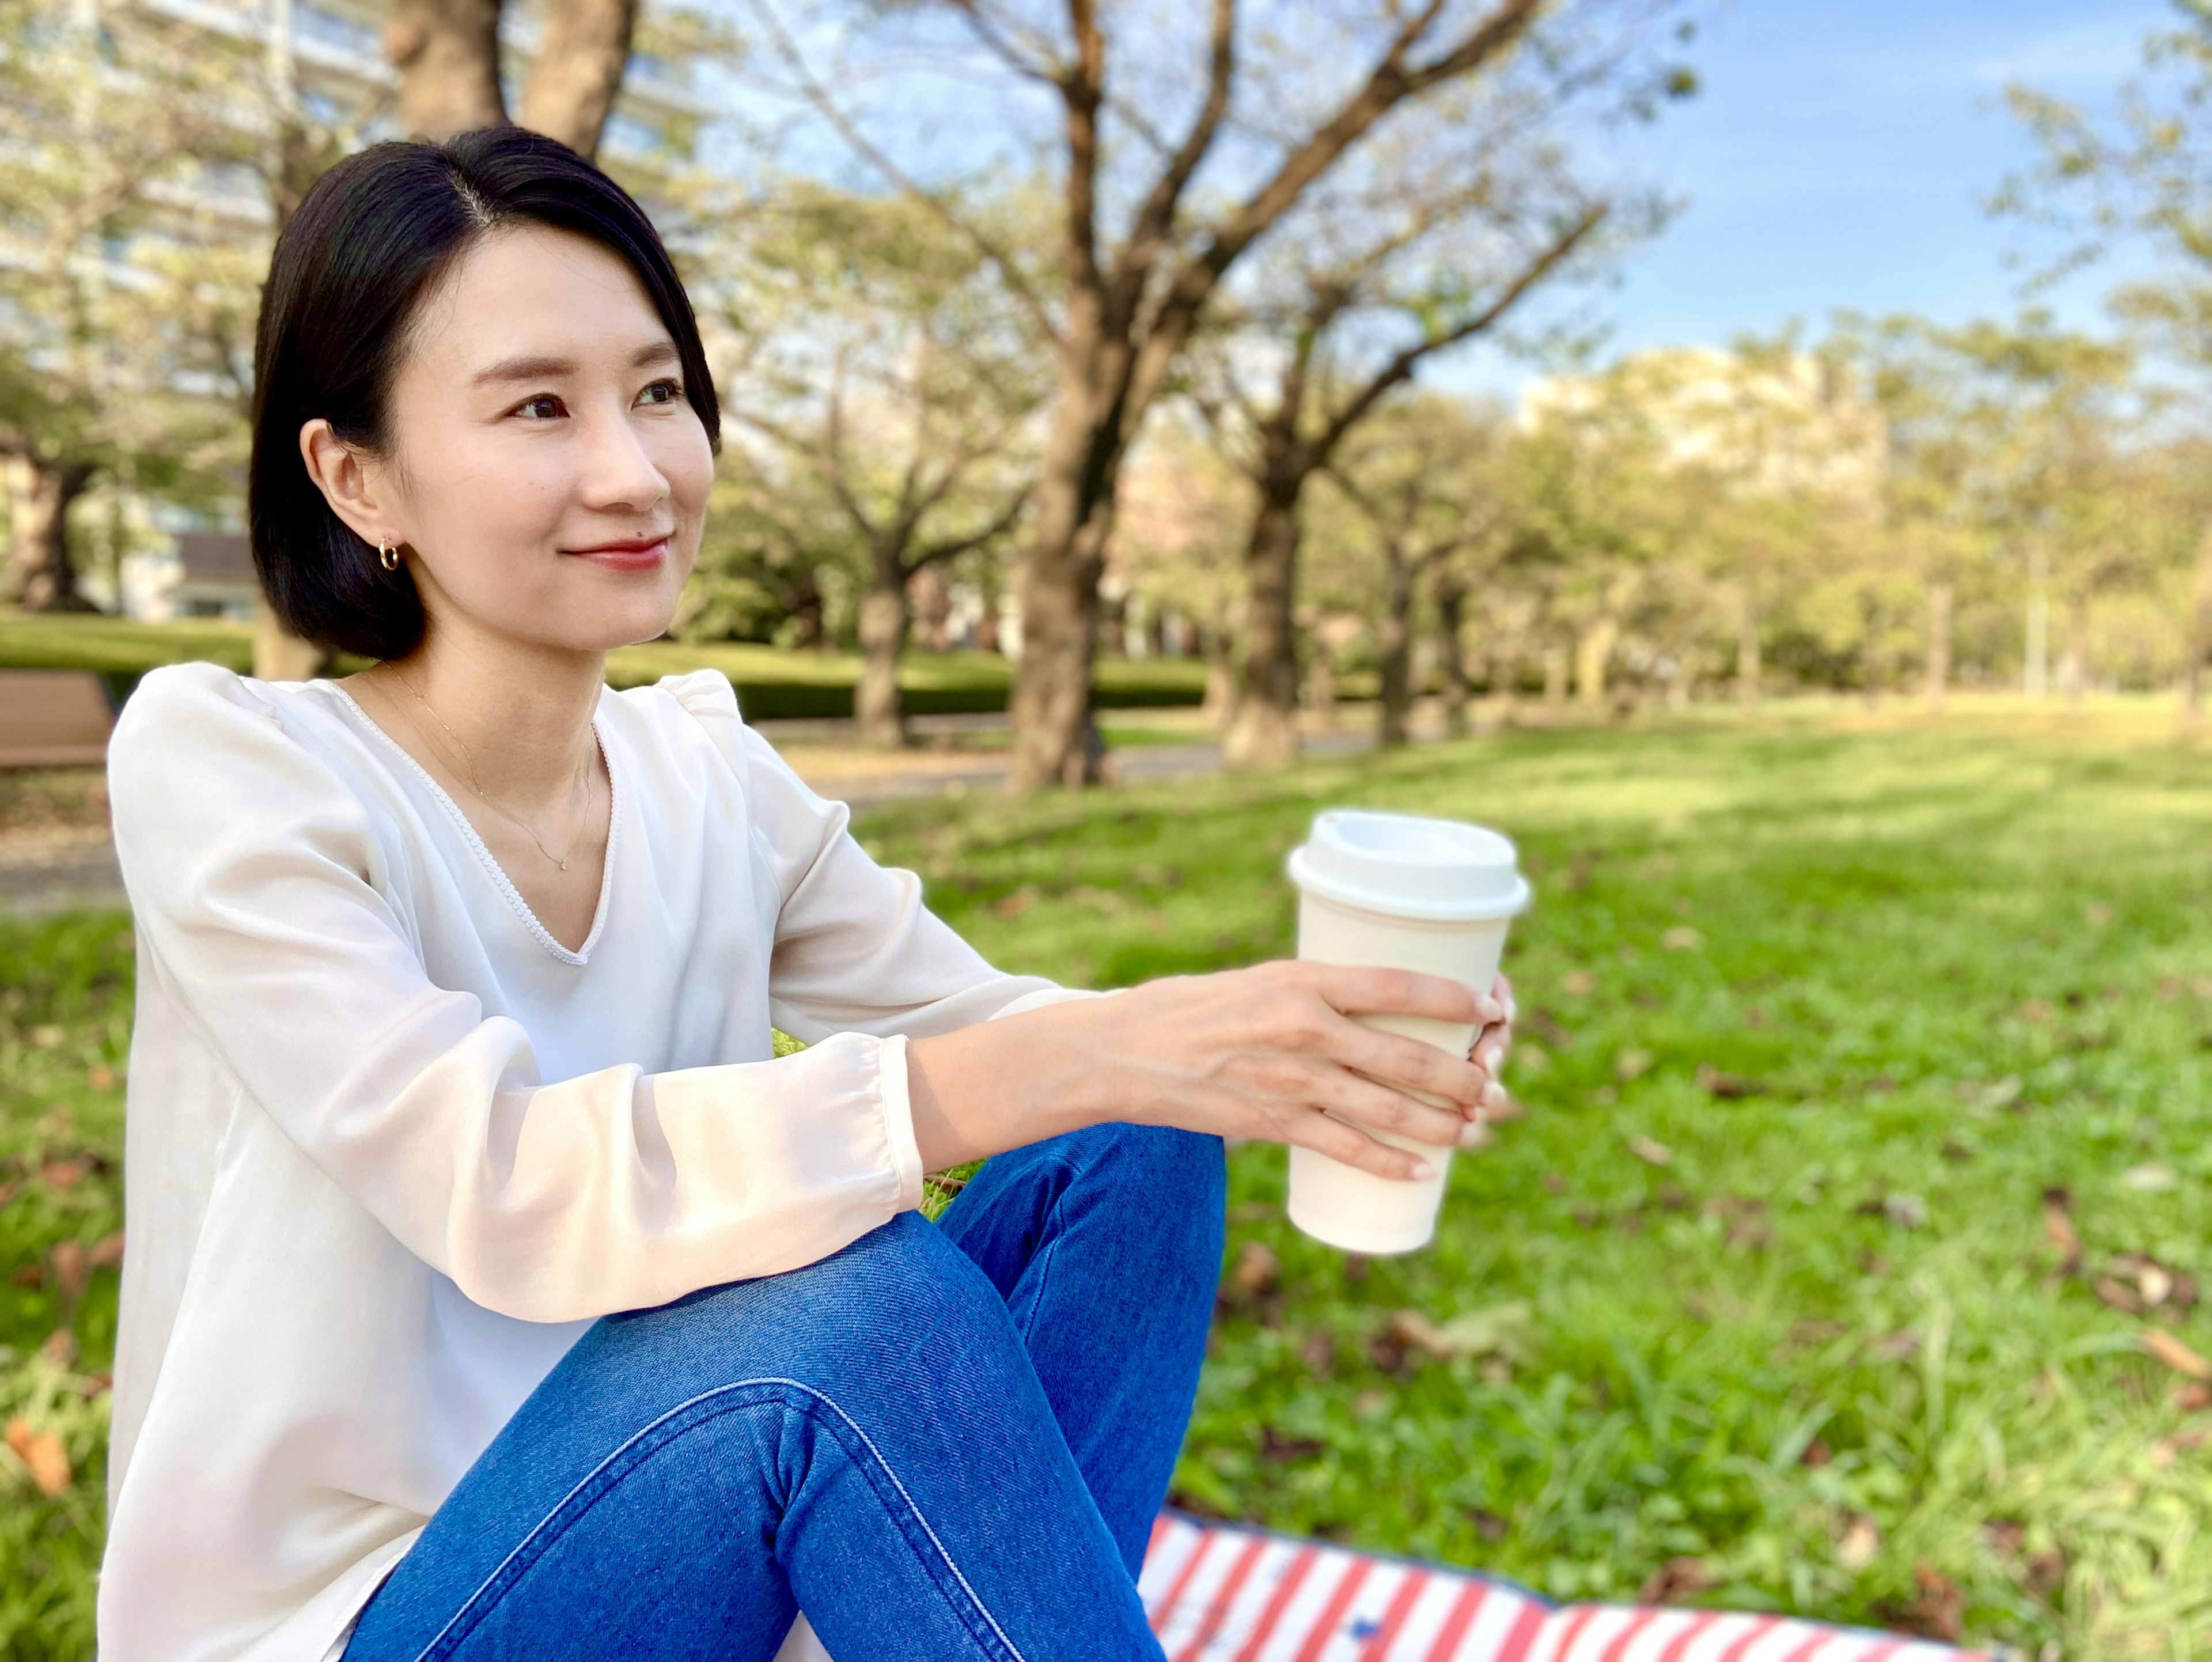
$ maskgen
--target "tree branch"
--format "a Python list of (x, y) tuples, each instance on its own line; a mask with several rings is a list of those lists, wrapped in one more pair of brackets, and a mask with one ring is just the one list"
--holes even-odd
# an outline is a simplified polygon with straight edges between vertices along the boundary
[(769, 0), (748, 0), (753, 13), (760, 19), (778, 56), (785, 62), (801, 95), (851, 148), (896, 188), (922, 205), (987, 261), (1047, 338), (1059, 344), (1061, 335), (1048, 309), (1006, 249), (934, 192), (927, 189), (864, 133), (813, 74)]

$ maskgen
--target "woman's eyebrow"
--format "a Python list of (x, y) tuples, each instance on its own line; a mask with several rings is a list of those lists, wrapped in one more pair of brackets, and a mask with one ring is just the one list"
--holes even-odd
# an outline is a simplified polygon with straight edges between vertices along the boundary
[[(576, 373), (580, 365), (571, 358), (549, 355), (524, 355), (501, 360), (476, 373), (471, 383), (477, 386), (555, 378)], [(659, 363), (679, 362), (680, 356), (673, 342), (665, 338), (641, 348), (631, 356), (630, 367), (639, 368)]]
[(479, 386), (500, 382), (523, 381), (574, 374), (578, 367), (574, 360), (559, 356), (538, 355), (535, 356), (520, 356), (500, 361), (478, 372), (473, 376), (471, 384)]

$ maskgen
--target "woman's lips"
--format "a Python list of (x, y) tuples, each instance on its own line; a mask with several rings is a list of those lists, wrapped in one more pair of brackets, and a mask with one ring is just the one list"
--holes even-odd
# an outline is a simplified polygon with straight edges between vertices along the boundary
[(668, 556), (669, 541), (665, 536), (648, 541), (641, 540), (613, 543), (568, 551), (574, 556), (610, 570), (629, 572), (645, 570), (659, 566)]

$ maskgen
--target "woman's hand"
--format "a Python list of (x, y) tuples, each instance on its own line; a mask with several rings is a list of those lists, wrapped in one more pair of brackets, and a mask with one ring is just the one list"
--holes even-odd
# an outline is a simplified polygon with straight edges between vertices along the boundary
[[(1069, 1001), (909, 1044), (909, 1092), (925, 1166), (933, 1170), (1097, 1123), (1127, 1121), (1298, 1144), (1384, 1177), (1413, 1179), (1433, 1170), (1419, 1156), (1376, 1140), (1362, 1128), (1381, 1129), (1441, 1148), (1474, 1140), (1484, 1103), (1504, 1100), (1494, 1077), (1510, 1038), (1510, 987), (1481, 995), (1459, 982), (1417, 973), (1291, 960), (1238, 971), (1158, 981), (1102, 999)], [(1354, 1021), (1362, 1014), (1414, 1016), (1479, 1028), (1473, 1060)], [(1441, 1107), (1408, 1092), (1443, 1099)]]

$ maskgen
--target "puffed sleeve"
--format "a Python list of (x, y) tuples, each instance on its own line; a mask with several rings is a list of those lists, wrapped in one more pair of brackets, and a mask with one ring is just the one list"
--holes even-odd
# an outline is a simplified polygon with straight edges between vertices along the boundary
[(1000, 973), (925, 906), (921, 881), (912, 872), (877, 864), (848, 832), (849, 809), (812, 791), (758, 733), (742, 721), (730, 682), (718, 671), (701, 671), (659, 684), (696, 716), (742, 781), (756, 843), (780, 885), (781, 905), (770, 978), (770, 1015), (779, 1028), (811, 1044), (841, 1032), (923, 1037), (1092, 993), (1064, 989), (1043, 978)]
[[(902, 1041), (850, 1029), (793, 1057), (654, 1075), (630, 1064), (560, 1081), (542, 1080), (523, 1026), (429, 979), (404, 921), (387, 903), (386, 852), (363, 801), (331, 765), (286, 729), (279, 702), (221, 668), (195, 664), (153, 672), (131, 699), (110, 746), (115, 840), (149, 966), (214, 1056), (317, 1167), (409, 1249), (483, 1306), (525, 1320), (555, 1323), (656, 1305), (706, 1286), (791, 1269), (826, 1257), (919, 1200), (921, 1174), (906, 1105)], [(791, 876), (801, 919), (837, 911), (817, 859)]]

